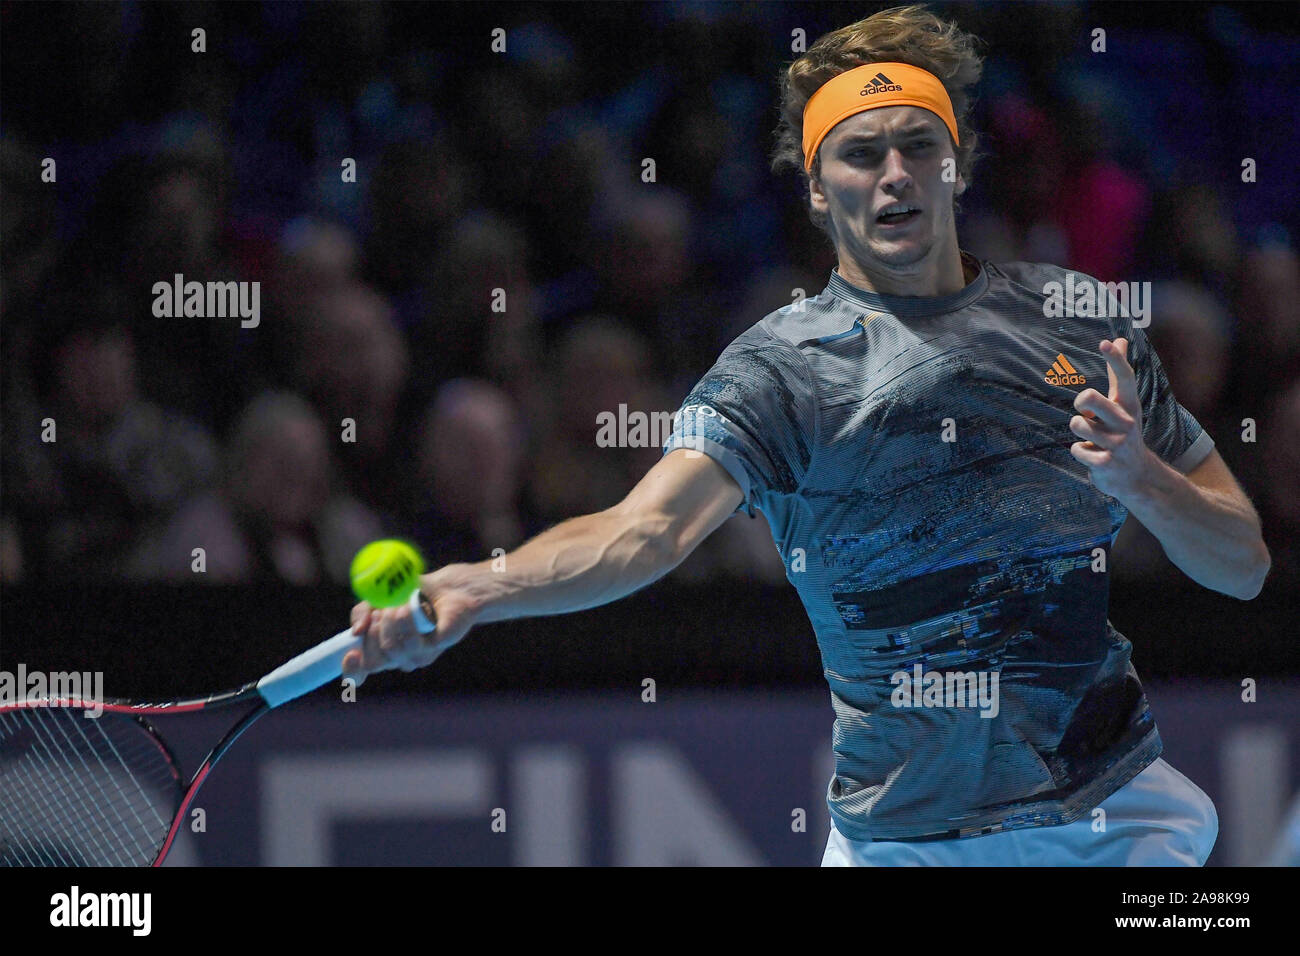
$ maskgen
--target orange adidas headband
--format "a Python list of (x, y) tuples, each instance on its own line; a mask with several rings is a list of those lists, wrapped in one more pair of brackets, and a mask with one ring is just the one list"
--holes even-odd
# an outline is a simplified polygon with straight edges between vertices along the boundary
[(866, 110), (890, 106), (907, 105), (923, 108), (939, 116), (947, 126), (955, 144), (959, 145), (956, 120), (948, 93), (939, 79), (928, 71), (905, 63), (884, 62), (863, 65), (839, 74), (821, 86), (809, 100), (804, 109), (803, 126), (803, 147), (806, 170), (810, 172), (818, 149), (831, 129), (849, 116)]

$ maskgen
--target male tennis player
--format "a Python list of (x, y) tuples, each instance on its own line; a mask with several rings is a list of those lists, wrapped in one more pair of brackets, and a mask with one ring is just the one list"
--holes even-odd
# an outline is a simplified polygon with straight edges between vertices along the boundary
[(980, 75), (970, 36), (916, 6), (885, 11), (822, 38), (784, 74), (782, 138), (808, 177), (811, 213), (825, 224), (839, 257), (821, 294), (769, 314), (728, 346), (685, 401), (662, 459), (614, 508), (561, 523), (518, 548), (497, 574), (488, 562), (449, 565), (423, 577), (420, 599), (439, 624), (437, 644), (422, 645), (407, 608), (380, 612), (358, 604), (352, 621), (366, 643), (346, 664), (352, 673), (423, 666), (480, 622), (577, 610), (612, 601), (662, 577), (735, 511), (763, 511), (817, 635), (836, 717), (826, 865), (1203, 865), (1217, 836), (1217, 814), (1205, 793), (1161, 759), (1162, 742), (1130, 658), (1131, 644), (1107, 621), (1109, 548), (1129, 512), (1157, 536), (1171, 560), (1197, 583), (1244, 600), (1257, 595), (1270, 565), (1258, 517), (1201, 426), (1176, 400), (1142, 329), (1098, 303), (1068, 317), (1048, 316), (1051, 285), (1072, 278), (1053, 264), (984, 263), (958, 249), (953, 200), (966, 189), (974, 135), (966, 124), (966, 88)]

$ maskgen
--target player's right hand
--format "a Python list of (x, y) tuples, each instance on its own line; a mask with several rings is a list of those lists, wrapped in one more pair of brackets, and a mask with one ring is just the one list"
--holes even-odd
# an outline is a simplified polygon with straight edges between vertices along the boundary
[(421, 577), (420, 589), (432, 601), (437, 628), (433, 633), (419, 633), (408, 604), (390, 608), (376, 608), (363, 601), (354, 606), (351, 613), (352, 632), (363, 639), (362, 649), (351, 651), (343, 658), (342, 675), (361, 684), (370, 673), (393, 669), (410, 671), (429, 665), (446, 650), (461, 640), (473, 625), (474, 615), (470, 602), (449, 587), (441, 586), (436, 572)]

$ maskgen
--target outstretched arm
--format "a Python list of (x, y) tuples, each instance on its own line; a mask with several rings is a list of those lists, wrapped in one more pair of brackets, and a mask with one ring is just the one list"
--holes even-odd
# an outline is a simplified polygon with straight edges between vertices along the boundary
[(363, 602), (352, 609), (353, 632), (365, 637), (363, 652), (352, 652), (344, 661), (344, 675), (362, 679), (371, 671), (395, 668), (410, 670), (427, 665), (479, 623), (522, 617), (563, 613), (593, 607), (621, 598), (655, 581), (685, 559), (696, 546), (733, 513), (743, 497), (740, 488), (720, 464), (703, 454), (680, 448), (663, 457), (619, 504), (603, 511), (570, 519), (541, 533), (501, 559), (448, 565), (421, 577), (421, 591), (432, 604), (438, 627), (431, 643), (417, 634), (407, 607), (378, 610)]

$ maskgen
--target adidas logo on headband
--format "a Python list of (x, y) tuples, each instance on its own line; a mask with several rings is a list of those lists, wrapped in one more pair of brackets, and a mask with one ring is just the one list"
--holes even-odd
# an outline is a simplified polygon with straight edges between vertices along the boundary
[(865, 87), (861, 90), (859, 95), (866, 96), (886, 92), (902, 92), (901, 85), (896, 84), (883, 73), (877, 73)]
[(952, 137), (954, 146), (960, 146), (959, 131), (949, 95), (941, 80), (929, 71), (906, 63), (890, 61), (863, 65), (842, 72), (825, 82), (809, 99), (804, 108), (802, 142), (805, 172), (811, 172), (820, 144), (834, 126), (857, 112), (895, 105), (919, 107), (928, 110), (942, 119)]

